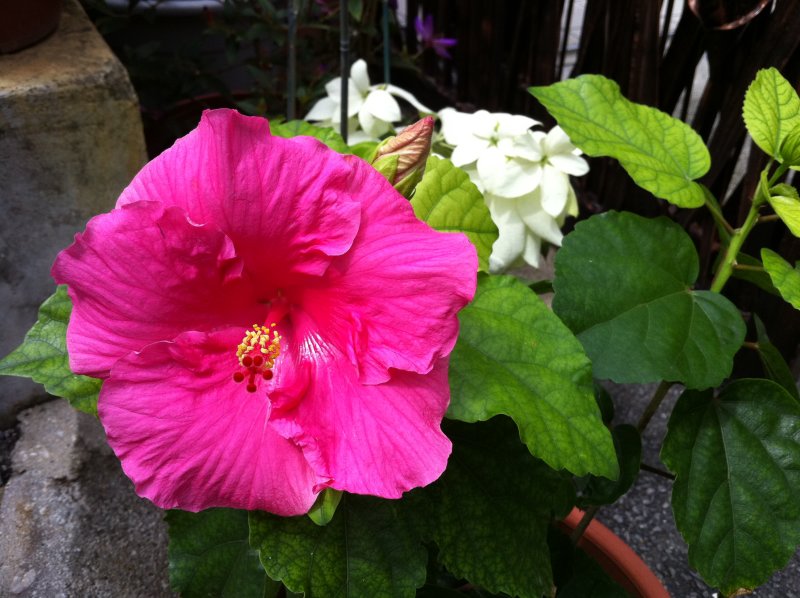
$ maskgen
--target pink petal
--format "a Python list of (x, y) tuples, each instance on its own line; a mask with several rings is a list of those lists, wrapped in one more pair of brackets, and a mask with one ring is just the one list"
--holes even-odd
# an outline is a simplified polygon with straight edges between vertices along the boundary
[(186, 330), (207, 330), (224, 325), (250, 325), (264, 316), (266, 308), (258, 304), (251, 284), (242, 273), (242, 261), (237, 257), (230, 239), (212, 225), (198, 225), (190, 222), (179, 207), (166, 208), (158, 202), (136, 202), (91, 219), (84, 234), (76, 235), (75, 243), (58, 255), (51, 274), (59, 284), (67, 284), (74, 306), (67, 333), (71, 368), (77, 373), (103, 377), (119, 358), (152, 342), (171, 339)]
[(148, 346), (140, 353), (132, 353), (118, 362), (103, 385), (98, 405), (99, 416), (106, 430), (109, 443), (121, 461), (125, 472), (135, 484), (137, 493), (161, 507), (196, 511), (212, 507), (227, 507), (251, 510), (264, 510), (281, 515), (295, 515), (307, 512), (316, 498), (315, 492), (328, 481), (315, 476), (298, 446), (278, 435), (269, 421), (271, 405), (264, 392), (249, 393), (231, 378), (238, 365), (235, 349), (241, 338), (241, 328), (213, 334), (185, 333), (171, 342), (161, 342)]
[(353, 174), (353, 166), (320, 142), (310, 137), (287, 139), (271, 136), (266, 119), (244, 116), (232, 110), (205, 111), (198, 127), (148, 164), (136, 177), (118, 200), (118, 206), (140, 200), (153, 200), (183, 208), (194, 222), (215, 224), (233, 241), (236, 251), (256, 280), (268, 281), (273, 289), (297, 280), (299, 274), (323, 274), (331, 258), (347, 252), (359, 226), (359, 206), (353, 193), (342, 193)]
[(430, 373), (423, 375), (407, 372), (394, 371), (390, 380), (379, 385), (365, 385), (358, 382), (357, 372), (345, 358), (329, 348), (324, 348), (314, 356), (307, 355), (297, 357), (300, 361), (313, 359), (310, 369), (311, 376), (304, 399), (292, 408), (273, 412), (273, 419), (276, 429), (299, 444), (310, 464), (321, 478), (330, 478), (330, 487), (353, 493), (374, 495), (387, 498), (399, 498), (405, 491), (434, 482), (445, 469), (451, 449), (451, 442), (441, 431), (440, 424), (449, 403), (449, 388), (447, 374), (447, 358), (440, 359)]
[(315, 323), (317, 333), (332, 343), (358, 367), (361, 381), (370, 384), (389, 380), (391, 368), (423, 373), (429, 372), (441, 357), (448, 355), (455, 344), (458, 332), (457, 312), (471, 300), (475, 292), (477, 273), (477, 257), (475, 249), (465, 235), (435, 231), (417, 219), (409, 203), (393, 189), (385, 179), (367, 168), (359, 170), (352, 184), (362, 190), (361, 228), (348, 253), (332, 262), (323, 284), (297, 289), (296, 301)]

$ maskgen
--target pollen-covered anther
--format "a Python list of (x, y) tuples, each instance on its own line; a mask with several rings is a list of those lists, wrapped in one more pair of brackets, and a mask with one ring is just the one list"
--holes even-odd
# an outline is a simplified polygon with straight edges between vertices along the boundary
[(257, 392), (256, 380), (260, 378), (267, 380), (273, 379), (273, 369), (281, 351), (280, 345), (281, 337), (278, 332), (273, 329), (277, 326), (273, 323), (269, 326), (253, 325), (252, 330), (248, 330), (237, 348), (237, 358), (244, 371), (236, 371), (233, 376), (234, 381), (238, 383), (243, 382), (247, 377), (247, 384), (246, 388), (248, 392)]

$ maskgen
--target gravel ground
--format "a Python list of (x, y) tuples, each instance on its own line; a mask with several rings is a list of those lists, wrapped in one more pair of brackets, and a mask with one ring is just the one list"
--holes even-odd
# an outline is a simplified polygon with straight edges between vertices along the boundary
[[(615, 504), (600, 510), (596, 517), (622, 538), (635, 550), (662, 581), (671, 595), (676, 598), (705, 598), (717, 595), (688, 565), (687, 547), (675, 526), (670, 505), (671, 481), (659, 475), (642, 472), (633, 488)], [(633, 386), (609, 385), (608, 388), (614, 398), (616, 408), (615, 423), (636, 423), (656, 386)], [(643, 438), (643, 462), (666, 470), (659, 458), (659, 451), (665, 433), (668, 417), (680, 391), (673, 389), (651, 421)], [(800, 598), (800, 550), (785, 569), (775, 574), (770, 580), (751, 595), (760, 598)]]

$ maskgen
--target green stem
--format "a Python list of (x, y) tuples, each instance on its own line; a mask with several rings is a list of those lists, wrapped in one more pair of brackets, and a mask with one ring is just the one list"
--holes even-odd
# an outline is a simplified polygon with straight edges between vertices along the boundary
[(762, 173), (761, 183), (757, 189), (752, 200), (751, 205), (744, 223), (740, 228), (735, 230), (728, 245), (725, 257), (718, 270), (711, 284), (710, 290), (714, 292), (721, 292), (732, 273), (738, 254), (749, 234), (757, 223), (759, 219), (758, 209), (768, 198), (769, 189), (783, 176), (788, 169), (788, 165), (780, 164), (767, 182), (766, 177), (766, 169)]
[(746, 341), (742, 343), (742, 347), (757, 351), (760, 350), (760, 344), (756, 342), (752, 342)]
[(732, 234), (734, 233), (734, 229), (725, 218), (718, 202), (709, 189), (702, 185), (702, 188), (704, 193), (705, 205), (713, 217), (723, 242), (727, 242)]
[(762, 266), (756, 266), (734, 263), (733, 268), (737, 270), (748, 271), (764, 272), (765, 270)]
[(673, 383), (672, 382), (662, 381), (657, 388), (636, 426), (640, 436), (657, 410)]
[(758, 224), (763, 223), (776, 221), (780, 220), (780, 217), (776, 214), (769, 214), (771, 215), (760, 216), (758, 220)]

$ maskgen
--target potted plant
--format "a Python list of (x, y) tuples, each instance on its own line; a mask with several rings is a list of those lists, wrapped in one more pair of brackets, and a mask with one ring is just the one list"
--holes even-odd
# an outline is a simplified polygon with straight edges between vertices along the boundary
[[(756, 313), (746, 317), (722, 292), (736, 274), (800, 307), (800, 273), (769, 247), (742, 250), (754, 227), (779, 221), (800, 236), (800, 198), (783, 176), (800, 163), (800, 97), (776, 69), (761, 70), (744, 99), (744, 119), (756, 145), (771, 156), (742, 225), (733, 226), (710, 191), (696, 181), (709, 167), (708, 151), (692, 129), (666, 114), (624, 99), (615, 83), (595, 74), (530, 90), (560, 124), (549, 132), (529, 130), (536, 123), (522, 116), (444, 112), (442, 138), (433, 141), (430, 117), (384, 141), (349, 148), (335, 132), (300, 122), (278, 123), (225, 110), (206, 112), (198, 128), (147, 165), (120, 197), (115, 211), (95, 217), (52, 267), (58, 287), (21, 347), (0, 362), (0, 373), (32, 376), (82, 410), (98, 413), (111, 445), (140, 495), (169, 510), (171, 581), (182, 594), (362, 596), (586, 595), (587, 588), (614, 588), (592, 561), (576, 550), (597, 509), (618, 499), (634, 483), (640, 466), (641, 436), (672, 385), (685, 387), (672, 413), (661, 456), (675, 476), (672, 500), (676, 523), (688, 544), (690, 565), (727, 596), (755, 588), (787, 562), (800, 542), (798, 392), (785, 361), (772, 347)], [(562, 239), (559, 227), (577, 208), (568, 176), (587, 171), (582, 154), (616, 158), (639, 186), (678, 209), (707, 209), (714, 218), (720, 251), (710, 289), (695, 289), (699, 261), (692, 240), (676, 221), (611, 211), (582, 220)], [(659, 384), (638, 424), (608, 427), (607, 397), (594, 381)], [(557, 246), (554, 280), (532, 284), (506, 272), (519, 261), (539, 262), (543, 241)], [(738, 351), (756, 351), (765, 365), (763, 378), (738, 378), (733, 366)], [(577, 503), (586, 513), (571, 515), (572, 538), (555, 530)], [(552, 310), (538, 294), (553, 290)], [(428, 155), (432, 143), (451, 159)]]

